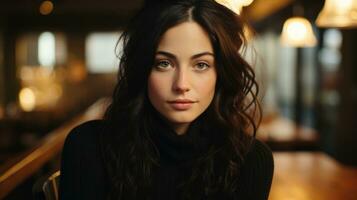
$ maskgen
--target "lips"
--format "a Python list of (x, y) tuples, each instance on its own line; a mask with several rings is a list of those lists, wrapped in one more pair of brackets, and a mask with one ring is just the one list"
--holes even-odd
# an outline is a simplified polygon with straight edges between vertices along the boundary
[(194, 103), (196, 103), (196, 101), (193, 101), (189, 99), (176, 99), (178, 100), (168, 101), (168, 102), (173, 109), (181, 111), (187, 110), (191, 108)]
[(168, 101), (170, 103), (192, 103), (196, 102), (189, 99), (176, 99), (178, 100)]

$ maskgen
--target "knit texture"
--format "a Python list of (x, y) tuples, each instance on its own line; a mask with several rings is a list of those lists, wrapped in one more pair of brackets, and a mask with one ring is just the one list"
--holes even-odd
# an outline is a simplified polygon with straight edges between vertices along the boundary
[[(66, 138), (62, 153), (60, 185), (60, 199), (104, 199), (109, 191), (109, 180), (105, 172), (105, 166), (100, 154), (99, 142), (99, 135), (103, 129), (104, 123), (100, 120), (85, 122), (73, 129)], [(154, 132), (153, 139), (160, 152), (160, 167), (154, 178), (153, 187), (154, 199), (171, 200), (175, 200), (179, 198), (176, 190), (177, 182), (181, 177), (181, 169), (183, 165), (189, 166), (192, 161), (206, 151), (213, 141), (201, 131), (201, 127), (199, 123), (194, 123), (189, 129), (186, 135), (179, 136), (164, 123), (159, 120)], [(271, 150), (263, 143), (258, 140), (254, 140), (252, 147), (246, 156), (245, 161), (241, 167), (236, 199), (251, 200), (264, 200), (268, 199), (270, 189), (273, 175), (274, 164)]]

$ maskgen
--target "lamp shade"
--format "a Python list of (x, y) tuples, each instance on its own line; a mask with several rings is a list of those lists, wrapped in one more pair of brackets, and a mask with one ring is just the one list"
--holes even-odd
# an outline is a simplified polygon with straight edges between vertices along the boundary
[(239, 0), (243, 6), (249, 6), (253, 1), (254, 0)]
[(323, 27), (340, 28), (344, 28), (357, 27), (357, 0), (325, 0), (325, 2), (324, 6), (322, 10), (319, 14), (316, 21), (317, 26)]
[(225, 6), (233, 11), (239, 15), (243, 7), (248, 6), (255, 0), (216, 0), (216, 2), (221, 4)]
[(311, 47), (316, 45), (317, 41), (311, 26), (310, 22), (306, 19), (302, 17), (292, 17), (285, 21), (284, 25), (283, 26), (283, 30), (281, 36), (281, 40), (282, 44), (286, 46), (301, 47)]

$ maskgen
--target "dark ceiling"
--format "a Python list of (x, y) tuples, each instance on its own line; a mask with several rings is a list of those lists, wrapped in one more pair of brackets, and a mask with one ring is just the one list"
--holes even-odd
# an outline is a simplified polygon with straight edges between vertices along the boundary
[[(84, 14), (93, 13), (99, 14), (100, 13), (114, 14), (121, 13), (129, 13), (133, 11), (138, 10), (141, 6), (144, 0), (52, 0), (54, 7), (53, 15), (59, 14), (60, 15), (67, 14), (80, 13)], [(0, 15), (8, 15), (27, 14), (34, 15), (39, 14), (39, 8), (41, 4), (44, 0), (2, 0), (0, 3)]]
[[(98, 29), (116, 29), (127, 23), (130, 18), (142, 7), (144, 0), (52, 0), (54, 7), (53, 12), (49, 15), (41, 15), (39, 11), (39, 7), (44, 0), (0, 0), (0, 29), (11, 30), (15, 32), (19, 32), (31, 30), (55, 29), (78, 30), (88, 29), (89, 30)], [(255, 0), (252, 5), (245, 9), (245, 13), (250, 21), (259, 29), (266, 27), (275, 26), (280, 27), (282, 22), (287, 18), (293, 14), (292, 9), (294, 5), (299, 4), (304, 7), (305, 16), (313, 20), (315, 19), (324, 2), (323, 0)]]
[(52, 0), (54, 7), (53, 12), (48, 15), (40, 15), (39, 8), (43, 0), (9, 0), (7, 1), (0, 1), (0, 29), (10, 30), (16, 32), (20, 32), (29, 30), (44, 29), (74, 30), (93, 29), (116, 29), (128, 22), (129, 19), (141, 8), (144, 0)]

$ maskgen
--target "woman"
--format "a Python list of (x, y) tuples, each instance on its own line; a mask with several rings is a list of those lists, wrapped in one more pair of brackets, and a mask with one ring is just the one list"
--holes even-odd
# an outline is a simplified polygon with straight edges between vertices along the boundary
[(135, 18), (121, 37), (124, 47), (118, 74), (118, 80), (111, 105), (107, 109), (104, 120), (91, 121), (74, 128), (66, 139), (62, 156), (60, 191), (60, 199), (242, 199), (262, 200), (268, 198), (273, 172), (273, 161), (272, 154), (268, 147), (254, 138), (257, 126), (255, 118), (260, 117), (260, 109), (257, 99), (258, 88), (252, 68), (240, 55), (239, 51), (244, 43), (243, 24), (240, 18), (230, 10), (214, 1), (206, 0), (180, 0), (147, 3)]

